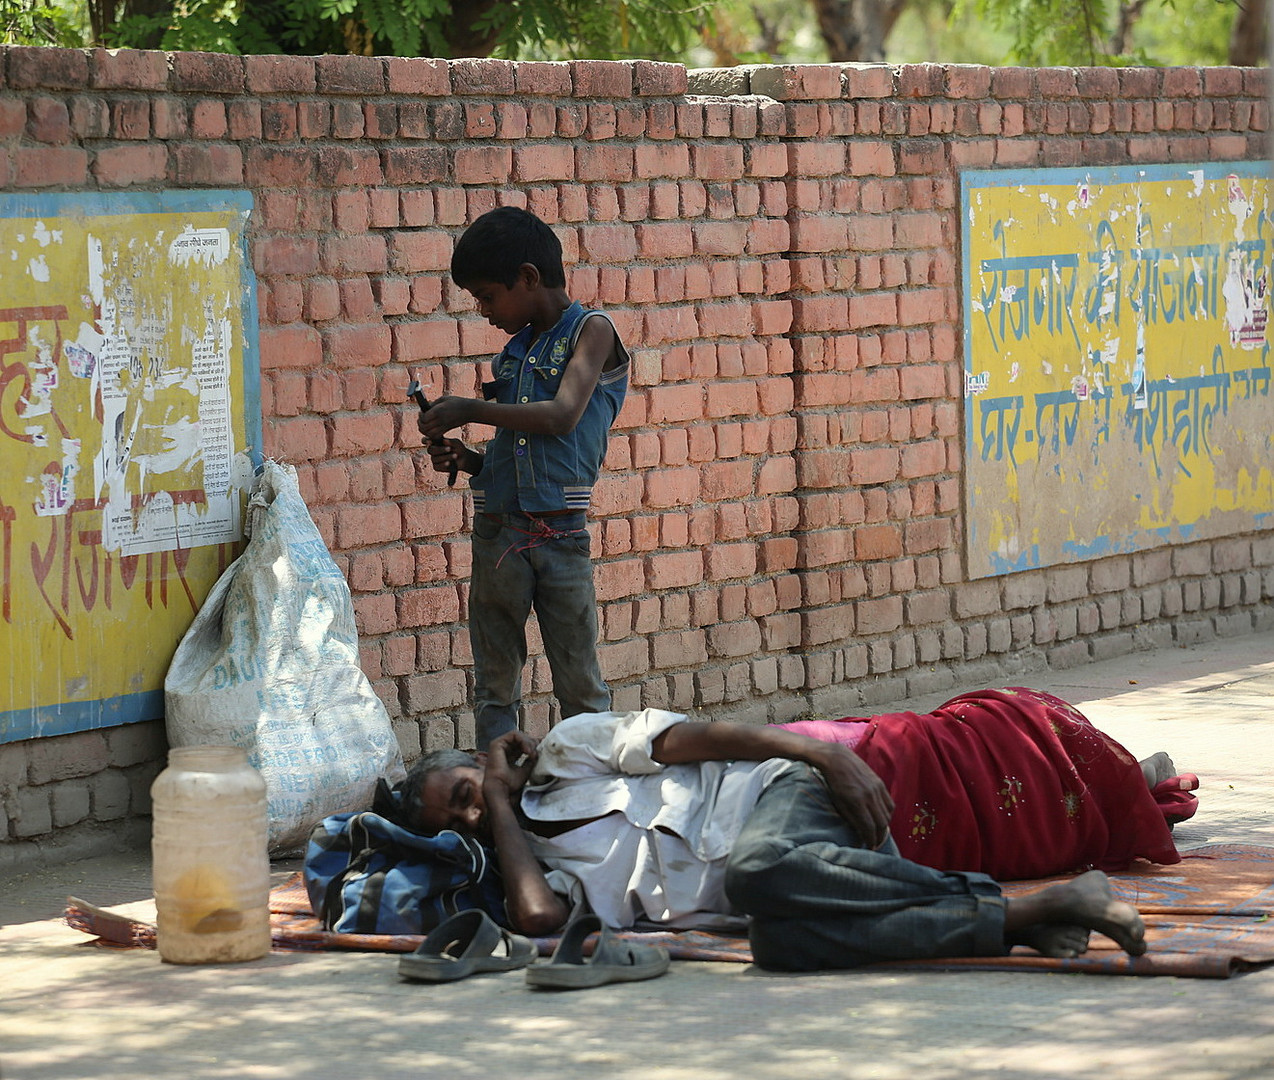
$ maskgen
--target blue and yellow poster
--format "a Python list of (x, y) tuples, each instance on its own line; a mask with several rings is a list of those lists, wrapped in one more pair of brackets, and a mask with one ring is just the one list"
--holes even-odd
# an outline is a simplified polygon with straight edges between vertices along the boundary
[(0, 196), (0, 654), (8, 661), (0, 685), (0, 742), (162, 717), (162, 680), (174, 650), (211, 585), (233, 557), (242, 534), (243, 499), (260, 456), (260, 408), (255, 289), (243, 240), (252, 198), (243, 192), (177, 191), (160, 193)]
[(961, 176), (965, 345), (965, 511), (969, 577), (977, 578), (1269, 527), (1274, 511), (1274, 401), (1270, 394), (1270, 183), (1265, 163), (1212, 163), (1136, 167), (967, 172)]

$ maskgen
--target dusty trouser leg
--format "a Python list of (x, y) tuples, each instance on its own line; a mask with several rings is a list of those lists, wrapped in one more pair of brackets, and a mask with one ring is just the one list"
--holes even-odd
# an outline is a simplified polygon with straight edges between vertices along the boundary
[(513, 550), (526, 536), (503, 525), (503, 515), (476, 515), (472, 541), (472, 564), (469, 609), (470, 638), (474, 659), (474, 709), (477, 748), (485, 751), (491, 740), (517, 727), (521, 698), (522, 676), (527, 657), (525, 625), (531, 609), (535, 586), (532, 568), (524, 553)]
[(583, 712), (602, 712), (611, 708), (611, 693), (601, 674), (597, 655), (598, 619), (590, 546), (584, 513), (555, 516), (548, 521), (559, 535), (527, 551), (534, 571), (534, 606), (552, 675), (554, 692), (565, 718)]
[(765, 790), (733, 847), (727, 865), (726, 892), (732, 904), (752, 917), (749, 932), (755, 961), (762, 967), (790, 970), (849, 967), (881, 960), (1006, 954), (1003, 938), (1005, 904), (997, 884), (983, 874), (939, 871), (901, 859), (891, 838), (880, 852), (862, 847), (850, 825), (837, 813), (823, 784), (808, 766), (797, 765)]

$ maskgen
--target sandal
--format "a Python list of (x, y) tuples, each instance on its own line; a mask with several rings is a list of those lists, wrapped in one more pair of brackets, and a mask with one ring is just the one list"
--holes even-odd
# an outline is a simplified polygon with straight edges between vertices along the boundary
[(400, 957), (398, 971), (400, 978), (413, 981), (440, 982), (454, 981), (477, 973), (515, 970), (531, 964), (537, 955), (536, 945), (528, 939), (499, 927), (486, 913), (478, 909), (469, 909), (453, 915), (429, 933), (414, 952)]
[[(527, 985), (538, 988), (564, 990), (596, 987), (608, 983), (646, 980), (664, 974), (670, 965), (670, 956), (665, 948), (617, 940), (595, 914), (583, 914), (569, 924), (549, 962), (527, 969), (526, 976)], [(598, 936), (590, 957), (583, 956), (584, 942), (592, 933)]]

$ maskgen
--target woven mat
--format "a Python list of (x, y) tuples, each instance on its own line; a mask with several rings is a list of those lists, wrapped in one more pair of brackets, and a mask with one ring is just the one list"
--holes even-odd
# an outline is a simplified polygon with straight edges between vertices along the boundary
[[(896, 970), (952, 969), (1065, 971), (1110, 974), (1224, 978), (1274, 960), (1274, 848), (1221, 844), (1191, 849), (1176, 866), (1140, 865), (1111, 877), (1117, 896), (1136, 906), (1146, 920), (1148, 951), (1143, 957), (1130, 958), (1105, 936), (1094, 933), (1088, 953), (1076, 959), (1048, 959), (1022, 947), (1005, 957), (892, 962), (874, 966)], [(271, 892), (273, 943), (277, 950), (412, 952), (422, 941), (421, 936), (340, 934), (323, 930), (311, 910), (299, 873)], [(155, 947), (155, 927), (69, 897), (65, 919), (70, 926), (96, 936), (103, 947)], [(625, 933), (618, 936), (665, 946), (674, 958), (749, 963), (752, 959), (747, 940), (699, 932)], [(1033, 891), (1056, 879), (1005, 884), (1006, 896)], [(541, 954), (550, 954), (557, 938), (538, 939)]]

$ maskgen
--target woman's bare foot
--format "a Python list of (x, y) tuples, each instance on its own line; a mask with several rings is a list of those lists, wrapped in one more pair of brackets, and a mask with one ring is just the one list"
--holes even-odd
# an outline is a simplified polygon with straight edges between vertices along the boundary
[(1177, 774), (1176, 768), (1170, 757), (1166, 752), (1160, 751), (1150, 757), (1139, 762), (1148, 788), (1152, 790), (1160, 783)]
[(1030, 938), (1037, 935), (1039, 926), (1060, 926), (1094, 930), (1109, 936), (1131, 956), (1140, 956), (1146, 951), (1144, 923), (1134, 907), (1115, 898), (1108, 879), (1102, 871), (1093, 870), (1072, 879), (1049, 886), (1035, 893), (1010, 899), (1006, 902), (1005, 943), (1034, 945)]
[(1038, 924), (1024, 928), (1019, 937), (1017, 944), (1027, 945), (1043, 955), (1052, 958), (1076, 958), (1087, 951), (1090, 931), (1080, 926)]

